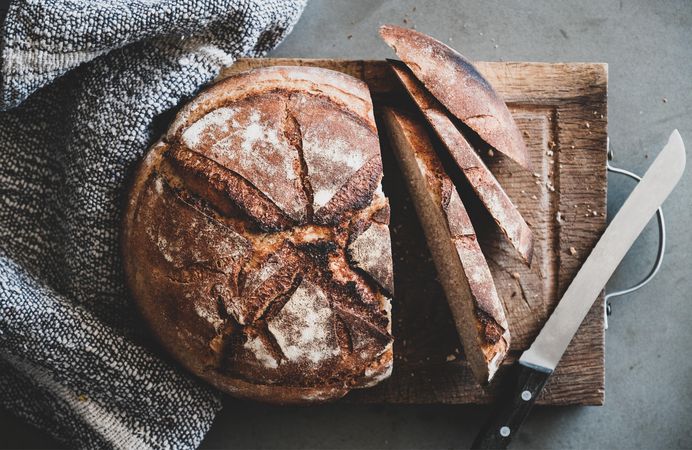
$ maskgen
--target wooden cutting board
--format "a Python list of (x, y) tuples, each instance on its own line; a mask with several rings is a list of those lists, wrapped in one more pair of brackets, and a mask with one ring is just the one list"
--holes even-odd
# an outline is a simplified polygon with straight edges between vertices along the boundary
[[(501, 155), (487, 156), (486, 161), (533, 230), (535, 238), (534, 259), (531, 268), (524, 266), (476, 201), (467, 202), (484, 251), (506, 310), (512, 335), (512, 361), (531, 343), (606, 225), (607, 68), (605, 64), (583, 63), (556, 64), (505, 62), (478, 62), (477, 66), (506, 101), (523, 133), (530, 152), (535, 173), (527, 173)], [(395, 278), (393, 309), (396, 360), (392, 377), (375, 388), (351, 392), (346, 401), (413, 404), (446, 403), (451, 404), (484, 403), (493, 399), (495, 385), (484, 390), (474, 382), (464, 356), (422, 232), (384, 133), (380, 133), (384, 168), (384, 191), (390, 199), (392, 212), (391, 223)], [(604, 402), (604, 353), (603, 300), (602, 295), (589, 313), (538, 401), (542, 404), (577, 404), (600, 405)], [(363, 80), (370, 86), (377, 118), (383, 105), (413, 108), (384, 61), (285, 59), (243, 59), (222, 72), (222, 77), (252, 68), (271, 65), (306, 65), (323, 67), (343, 72)], [(474, 196), (467, 186), (459, 186), (465, 203)]]

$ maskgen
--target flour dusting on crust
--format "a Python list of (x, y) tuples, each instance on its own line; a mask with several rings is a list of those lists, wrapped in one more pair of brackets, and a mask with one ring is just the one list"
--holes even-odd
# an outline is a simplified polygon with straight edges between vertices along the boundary
[(203, 138), (211, 134), (222, 133), (227, 133), (229, 130), (229, 125), (233, 126), (237, 126), (237, 121), (235, 124), (232, 119), (236, 112), (233, 108), (224, 107), (213, 111), (203, 117), (186, 129), (182, 136), (182, 140), (187, 147), (194, 149), (198, 147), (201, 143)]
[(276, 369), (279, 365), (278, 362), (272, 355), (267, 348), (262, 340), (259, 336), (249, 337), (243, 347), (251, 351), (259, 362), (264, 366), (272, 369)]
[(393, 276), (392, 271), (393, 263), (391, 253), (391, 240), (388, 227), (384, 224), (374, 223), (354, 240), (348, 248), (351, 261), (358, 267), (362, 269), (369, 274), (384, 288), (391, 292), (393, 289)]
[(340, 350), (336, 337), (333, 315), (327, 296), (321, 288), (304, 279), (289, 300), (278, 314), (269, 320), (268, 327), (287, 359), (293, 362), (303, 362), (316, 364), (339, 354)]
[(372, 158), (378, 155), (379, 147), (377, 136), (372, 129), (344, 114), (337, 114), (338, 109), (333, 105), (314, 100), (307, 102), (306, 95), (294, 95), (290, 104), (302, 132), (303, 152), (314, 194), (313, 205), (316, 212), (325, 207), (347, 181)]
[(248, 102), (238, 102), (233, 108), (223, 107), (209, 113), (190, 126), (182, 135), (182, 141), (190, 149), (238, 174), (262, 192), (279, 208), (292, 219), (299, 220), (304, 217), (307, 199), (300, 185), (298, 172), (300, 164), (297, 152), (284, 134), (284, 123), (286, 104), (282, 97), (267, 95)]

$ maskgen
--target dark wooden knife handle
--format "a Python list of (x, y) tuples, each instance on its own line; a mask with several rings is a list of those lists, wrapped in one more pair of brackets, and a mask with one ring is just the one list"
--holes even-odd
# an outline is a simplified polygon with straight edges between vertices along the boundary
[(533, 407), (538, 396), (544, 387), (551, 373), (515, 363), (514, 374), (508, 373), (511, 385), (501, 395), (491, 412), (490, 416), (475, 439), (471, 447), (473, 449), (506, 449)]

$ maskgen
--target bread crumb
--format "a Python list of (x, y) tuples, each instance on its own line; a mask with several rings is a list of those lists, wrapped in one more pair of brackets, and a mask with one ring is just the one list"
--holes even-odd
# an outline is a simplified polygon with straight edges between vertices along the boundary
[(590, 128), (590, 124), (587, 120), (587, 122), (585, 122), (585, 126), (587, 129)]
[(409, 23), (408, 22), (408, 21), (405, 17), (403, 20), (404, 25), (405, 24)]
[(535, 194), (531, 196), (533, 197), (530, 197), (534, 200), (537, 200), (538, 199), (536, 195)]
[(532, 175), (537, 178), (540, 178), (541, 175), (539, 173), (535, 172), (532, 174)]
[(548, 146), (551, 150), (552, 149), (556, 147), (556, 143), (552, 140), (548, 142)]
[(89, 400), (87, 396), (85, 394), (81, 394), (76, 398), (81, 402), (85, 402)]
[(446, 361), (449, 362), (456, 360), (456, 356), (454, 354), (450, 354), (446, 356)]
[(592, 215), (594, 216), (598, 216), (598, 212), (596, 211), (592, 211)]
[(353, 35), (349, 35), (348, 34), (347, 39), (352, 39)]
[(575, 247), (571, 246), (569, 249), (570, 254), (572, 255), (576, 255), (577, 251), (576, 251)]
[(513, 279), (519, 280), (521, 277), (519, 273), (517, 272), (512, 272), (511, 274), (512, 278), (515, 278)]
[(546, 153), (547, 156), (552, 157), (554, 154), (555, 153), (551, 150), (547, 150)]
[(494, 153), (492, 149), (489, 149), (487, 153), (489, 157), (493, 157), (494, 155)]
[(665, 97), (662, 98), (663, 103), (667, 103), (668, 101), (669, 100)]

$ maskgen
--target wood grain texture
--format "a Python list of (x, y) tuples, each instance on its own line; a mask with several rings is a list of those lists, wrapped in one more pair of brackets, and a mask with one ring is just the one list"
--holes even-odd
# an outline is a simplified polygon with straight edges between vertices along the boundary
[[(461, 177), (456, 177), (455, 181), (471, 215), (507, 313), (512, 335), (512, 351), (508, 363), (529, 346), (605, 227), (606, 216), (607, 65), (591, 63), (565, 63), (477, 62), (476, 66), (506, 101), (523, 134), (530, 152), (535, 173), (527, 173), (509, 159), (497, 154), (482, 156), (533, 230), (535, 243), (533, 265), (529, 269), (520, 261)], [(494, 398), (494, 385), (484, 390), (475, 383), (466, 362), (422, 232), (384, 133), (380, 133), (384, 167), (384, 188), (392, 207), (392, 230), (395, 277), (394, 326), (396, 362), (393, 375), (389, 380), (374, 388), (349, 394), (347, 401), (413, 404), (440, 403), (486, 403)], [(604, 400), (604, 352), (603, 301), (602, 295), (592, 308), (538, 401), (539, 404), (572, 404), (601, 405)], [(315, 60), (305, 59), (241, 59), (233, 66), (223, 71), (221, 77), (256, 67), (271, 65), (312, 65), (340, 71), (364, 80), (370, 87), (377, 115), (382, 106), (394, 106), (414, 110), (385, 61)]]

